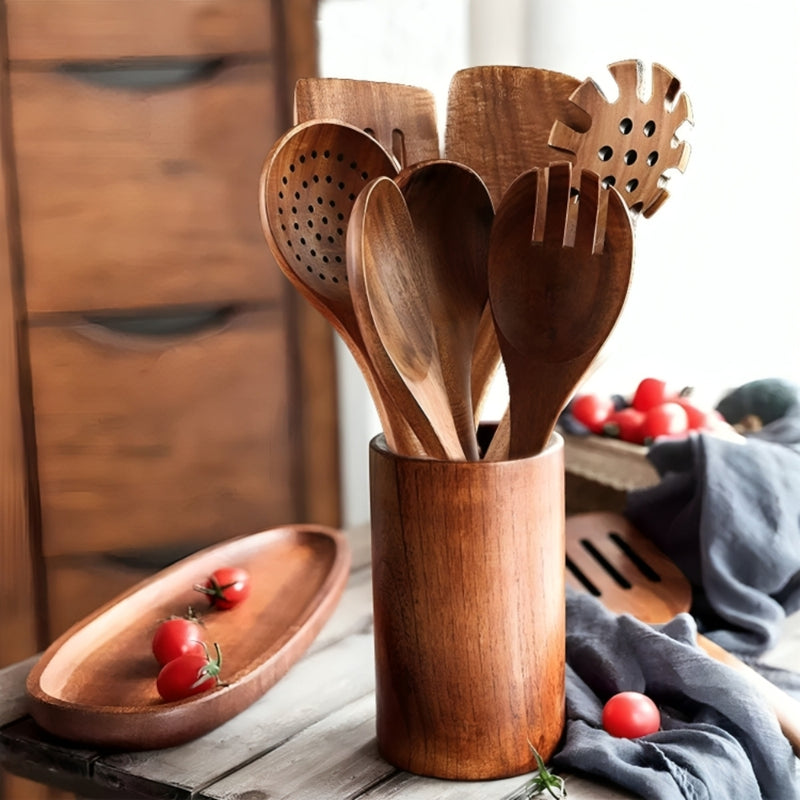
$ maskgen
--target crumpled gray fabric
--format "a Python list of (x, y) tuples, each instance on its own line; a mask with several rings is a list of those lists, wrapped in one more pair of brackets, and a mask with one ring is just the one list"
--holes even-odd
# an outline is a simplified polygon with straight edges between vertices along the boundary
[(696, 434), (682, 440), (656, 442), (647, 454), (662, 478), (656, 486), (628, 493), (625, 515), (644, 534), (651, 538), (684, 572), (694, 586), (693, 614), (706, 635), (727, 649), (741, 654), (758, 655), (776, 644), (784, 618), (800, 608), (800, 406), (739, 444), (710, 434)]
[[(694, 620), (684, 613), (662, 626), (650, 626), (627, 615), (613, 615), (593, 597), (569, 592), (567, 599), (567, 719), (564, 743), (552, 759), (552, 767), (603, 778), (649, 800), (798, 800), (800, 796), (797, 761), (774, 716), (753, 693), (746, 680), (731, 669), (714, 661), (696, 646)], [(614, 738), (601, 729), (602, 706), (611, 695), (624, 690), (642, 691), (655, 701), (662, 713), (662, 730), (637, 739)]]

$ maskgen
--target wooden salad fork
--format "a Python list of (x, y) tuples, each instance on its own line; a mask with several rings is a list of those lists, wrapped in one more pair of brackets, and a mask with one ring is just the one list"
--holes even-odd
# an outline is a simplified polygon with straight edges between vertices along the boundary
[(578, 193), (572, 189), (573, 178), (571, 164), (559, 163), (525, 173), (510, 186), (496, 212), (489, 248), (489, 293), (492, 312), (509, 383), (510, 411), (501, 422), (485, 457), (490, 460), (526, 457), (541, 452), (551, 436), (559, 415), (611, 331), (623, 307), (630, 281), (633, 258), (633, 230), (628, 210), (616, 189), (602, 185), (597, 175), (587, 171), (581, 173)]

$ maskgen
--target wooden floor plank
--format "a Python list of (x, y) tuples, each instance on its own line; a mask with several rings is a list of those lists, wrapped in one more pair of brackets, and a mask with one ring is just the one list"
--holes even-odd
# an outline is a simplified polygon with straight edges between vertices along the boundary
[(356, 634), (298, 662), (274, 688), (252, 706), (214, 731), (182, 746), (155, 751), (114, 755), (100, 759), (94, 766), (95, 781), (161, 797), (159, 786), (169, 787), (171, 798), (187, 797), (244, 763), (269, 751), (353, 700), (365, 696), (374, 689), (373, 642), (371, 634)]
[(259, 797), (274, 800), (346, 800), (360, 796), (366, 788), (373, 786), (396, 770), (379, 756), (375, 740), (375, 696), (370, 694), (357, 700), (306, 729), (275, 750), (208, 788), (199, 796), (204, 800), (239, 800), (243, 797)]

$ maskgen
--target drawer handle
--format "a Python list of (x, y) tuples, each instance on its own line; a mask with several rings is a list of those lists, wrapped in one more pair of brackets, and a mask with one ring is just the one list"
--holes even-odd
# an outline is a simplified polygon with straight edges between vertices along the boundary
[(169, 60), (145, 58), (105, 62), (74, 62), (63, 64), (58, 67), (59, 72), (77, 80), (107, 88), (141, 91), (172, 88), (208, 80), (225, 67), (225, 59), (220, 57), (210, 58), (179, 60)]
[(203, 308), (167, 313), (161, 312), (136, 315), (87, 315), (83, 318), (88, 324), (101, 327), (116, 334), (149, 338), (170, 338), (195, 335), (204, 331), (214, 330), (224, 327), (235, 313), (235, 306), (222, 306), (224, 307)]

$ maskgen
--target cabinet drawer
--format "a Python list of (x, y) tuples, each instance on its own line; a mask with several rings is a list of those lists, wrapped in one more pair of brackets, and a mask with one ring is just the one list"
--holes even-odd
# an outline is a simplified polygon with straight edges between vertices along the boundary
[(70, 59), (178, 55), (238, 52), (264, 52), (272, 47), (271, 0), (6, 0), (10, 59)]
[(287, 346), (280, 314), (255, 309), (216, 319), (198, 331), (192, 315), (184, 333), (179, 320), (107, 320), (60, 327), (34, 326), (29, 332), (44, 555), (73, 554), (188, 542), (202, 544), (256, 531), (294, 519), (289, 401), (287, 394)]
[[(144, 548), (112, 550), (106, 552), (50, 557), (44, 559), (47, 618), (47, 637), (50, 642), (72, 625), (138, 583), (178, 560), (202, 548), (188, 542), (180, 546), (160, 546), (148, 549)], [(198, 594), (198, 610), (204, 610), (202, 599)]]
[(12, 74), (13, 116), (28, 307), (31, 312), (142, 307), (154, 304), (226, 301), (239, 298), (254, 300), (276, 297), (282, 286), (280, 272), (271, 260), (262, 234), (256, 197), (259, 174), (268, 149), (277, 136), (276, 100), (271, 67), (268, 63), (221, 63), (197, 80), (162, 88), (127, 89), (94, 83), (94, 72), (17, 71)]

